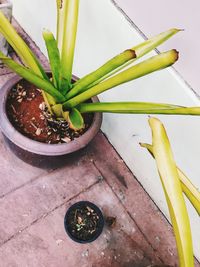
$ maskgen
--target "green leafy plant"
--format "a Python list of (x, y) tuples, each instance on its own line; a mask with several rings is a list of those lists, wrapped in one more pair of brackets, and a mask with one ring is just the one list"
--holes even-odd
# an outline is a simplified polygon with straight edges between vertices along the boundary
[(185, 201), (183, 197), (183, 193), (184, 193), (196, 210), (200, 216), (200, 193), (191, 182), (176, 165), (172, 152), (169, 140), (165, 129), (162, 123), (158, 119), (154, 118), (150, 118), (149, 122), (152, 132), (152, 145), (148, 144), (141, 143), (141, 146), (146, 148), (155, 159), (158, 171), (161, 181), (165, 195), (168, 206), (176, 240), (179, 257), (180, 267), (194, 267), (192, 239), (190, 224), (186, 206)]
[(178, 58), (178, 53), (175, 49), (157, 55), (136, 64), (136, 60), (140, 58), (155, 48), (180, 31), (177, 29), (171, 29), (127, 50), (111, 59), (102, 66), (75, 82), (72, 79), (72, 73), (74, 53), (78, 20), (79, 0), (69, 1), (71, 0), (57, 0), (57, 32), (56, 37), (48, 30), (43, 30), (43, 37), (47, 48), (52, 77), (50, 80), (36, 56), (25, 43), (2, 13), (0, 11), (0, 33), (2, 33), (24, 63), (24, 67), (5, 56), (0, 51), (0, 60), (15, 72), (42, 90), (43, 96), (50, 113), (58, 118), (63, 118), (68, 121), (71, 129), (81, 130), (84, 126), (84, 121), (81, 113), (100, 112), (123, 113), (146, 114), (171, 114), (200, 115), (200, 107), (181, 107), (176, 105), (141, 102), (93, 103), (86, 103), (90, 98), (124, 83), (138, 78), (151, 73), (168, 67), (174, 64)]

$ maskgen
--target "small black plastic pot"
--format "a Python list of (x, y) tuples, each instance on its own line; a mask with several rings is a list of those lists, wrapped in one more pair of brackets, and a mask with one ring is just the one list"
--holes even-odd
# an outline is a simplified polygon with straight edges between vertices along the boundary
[[(81, 201), (74, 204), (67, 210), (64, 220), (64, 226), (66, 231), (68, 235), (73, 241), (84, 244), (86, 243), (90, 243), (96, 240), (101, 234), (103, 230), (104, 226), (104, 218), (102, 213), (100, 209), (94, 204), (88, 201)], [(90, 236), (90, 239), (84, 240), (79, 239), (75, 236), (73, 234), (69, 219), (71, 212), (72, 212), (78, 208), (80, 209), (87, 206), (89, 207), (95, 211), (99, 218), (98, 224), (97, 225), (97, 229), (94, 233), (94, 234)]]

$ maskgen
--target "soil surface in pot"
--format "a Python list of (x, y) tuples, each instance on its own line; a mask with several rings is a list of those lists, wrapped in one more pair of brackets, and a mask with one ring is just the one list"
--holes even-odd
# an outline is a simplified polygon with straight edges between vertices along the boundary
[(88, 206), (89, 205), (84, 205), (84, 206), (73, 208), (70, 212), (67, 219), (68, 223), (68, 229), (70, 229), (70, 233), (77, 239), (79, 240), (86, 241), (91, 239), (95, 236), (99, 229), (98, 228), (100, 218), (99, 217), (95, 210)]
[(12, 88), (8, 95), (6, 106), (7, 115), (9, 119), (12, 124), (19, 132), (33, 140), (45, 143), (54, 144), (63, 143), (67, 143), (77, 138), (84, 133), (85, 133), (90, 126), (93, 120), (93, 114), (84, 114), (85, 128), (80, 131), (75, 131), (70, 129), (68, 123), (64, 120), (56, 120), (53, 116), (49, 114), (41, 93), (40, 89), (35, 88), (35, 86), (31, 84), (26, 81), (22, 80), (16, 86)]

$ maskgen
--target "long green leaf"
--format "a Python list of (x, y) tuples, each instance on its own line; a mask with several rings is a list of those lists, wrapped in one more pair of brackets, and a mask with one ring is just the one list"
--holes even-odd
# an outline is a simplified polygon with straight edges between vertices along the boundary
[(54, 37), (53, 33), (48, 30), (44, 30), (43, 33), (43, 37), (45, 41), (46, 46), (50, 63), (51, 71), (52, 73), (54, 86), (58, 89), (59, 89), (59, 78), (60, 66), (61, 66), (59, 50), (58, 51), (57, 43)]
[[(137, 60), (157, 47), (166, 41), (171, 37), (182, 30), (174, 28), (173, 28), (159, 34), (143, 42), (142, 43), (131, 48), (131, 50), (134, 50), (136, 54), (136, 58), (134, 58), (117, 67), (111, 71), (95, 81), (88, 87), (93, 87), (93, 86), (110, 77), (116, 73), (120, 71)], [(81, 80), (85, 78), (84, 76), (82, 79), (78, 80), (75, 84), (75, 86), (78, 85)], [(69, 96), (68, 99), (70, 98)]]
[(187, 176), (178, 168), (177, 167), (178, 171), (179, 177), (182, 183), (182, 187), (183, 191), (193, 206), (196, 210), (200, 217), (200, 193), (197, 189), (191, 182)]
[(172, 28), (153, 37), (149, 39), (144, 42), (133, 47), (132, 48), (134, 51), (135, 49), (137, 59), (143, 56), (151, 51), (157, 47), (162, 44), (174, 35), (179, 32), (183, 30), (180, 29)]
[(57, 23), (57, 37), (58, 45), (61, 55), (61, 68), (62, 76), (67, 79), (69, 83), (71, 82), (74, 52), (76, 37), (78, 20), (79, 0), (62, 0), (64, 1), (57, 0), (57, 16), (58, 14)]
[(93, 72), (87, 75), (81, 79), (77, 81), (75, 85), (71, 91), (66, 95), (66, 100), (69, 99), (86, 90), (88, 86), (100, 78), (104, 76), (125, 63), (136, 57), (135, 52), (134, 50), (127, 50), (113, 58), (107, 62), (102, 66)]
[(7, 57), (3, 56), (3, 55), (0, 51), (0, 60), (5, 64), (11, 69), (19, 75), (39, 88), (43, 90), (54, 97), (58, 102), (62, 102), (64, 100), (64, 96), (58, 91), (56, 89), (51, 83), (43, 78), (42, 78), (34, 73), (33, 71), (22, 66), (11, 59)]
[(0, 33), (5, 37), (8, 42), (13, 48), (17, 53), (22, 60), (24, 64), (34, 71), (37, 75), (43, 77), (48, 78), (46, 74), (35, 55), (32, 52), (27, 45), (19, 35), (16, 31), (2, 12), (1, 10), (0, 12)]
[[(196, 210), (199, 215), (200, 215), (200, 193), (197, 188), (193, 185), (189, 178), (177, 167), (177, 169), (180, 181), (181, 181), (181, 186), (184, 193), (187, 197), (193, 206)], [(144, 143), (140, 143), (141, 147), (145, 147), (154, 158), (153, 150), (153, 146), (149, 144)]]
[(170, 214), (173, 227), (176, 240), (179, 257), (180, 267), (194, 267), (193, 250), (191, 232), (189, 219), (187, 211), (185, 202), (183, 197), (181, 185), (176, 165), (173, 156), (168, 138), (165, 130), (163, 125), (158, 119), (154, 118), (150, 118), (149, 122), (152, 132), (152, 137), (153, 151), (155, 158), (158, 170), (166, 198)]
[(62, 76), (61, 64), (60, 53), (58, 48), (56, 39), (54, 37), (53, 33), (48, 30), (44, 30), (43, 33), (43, 37), (45, 41), (46, 47), (47, 48), (50, 65), (53, 78), (53, 82), (56, 89), (57, 88), (64, 96), (66, 93), (71, 87), (67, 79)]
[(153, 114), (174, 115), (187, 115), (200, 116), (200, 107), (182, 107), (177, 105), (161, 103), (143, 102), (101, 102), (99, 103), (84, 103), (77, 105), (77, 107), (81, 113), (94, 112), (120, 113), (129, 114)]
[[(0, 32), (5, 38), (8, 42), (13, 48), (21, 59), (22, 59), (23, 63), (39, 76), (44, 78), (47, 80), (49, 80), (44, 70), (39, 62), (37, 58), (30, 49), (24, 41), (19, 35), (11, 24), (1, 11), (0, 12)], [(50, 104), (54, 104), (55, 102), (53, 98), (49, 95), (42, 92), (43, 97), (47, 105), (50, 112), (51, 112), (51, 109)]]
[(99, 112), (116, 113), (121, 113), (132, 114), (130, 113), (137, 114), (162, 114), (162, 112), (166, 113), (166, 109), (169, 113), (171, 110), (175, 110), (175, 108), (179, 109), (181, 107), (176, 105), (159, 103), (143, 102), (100, 102), (98, 103), (83, 103), (78, 105), (77, 107), (81, 113)]
[(175, 50), (170, 50), (170, 51), (163, 53), (148, 59), (124, 71), (105, 81), (91, 88), (77, 96), (69, 100), (64, 103), (64, 108), (69, 108), (74, 107), (79, 104), (89, 99), (94, 96), (99, 94), (107, 90), (112, 88), (129, 81), (136, 79), (140, 77), (161, 69), (165, 68), (172, 65), (178, 58), (178, 52)]

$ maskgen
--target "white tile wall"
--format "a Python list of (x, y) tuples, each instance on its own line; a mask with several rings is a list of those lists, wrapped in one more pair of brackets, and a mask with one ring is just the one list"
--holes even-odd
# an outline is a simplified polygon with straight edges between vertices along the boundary
[(200, 25), (200, 15), (199, 17), (200, 4), (200, 0), (162, 0), (164, 1), (156, 0), (147, 1), (145, 0), (136, 1), (130, 0), (114, 0), (129, 16), (144, 33), (148, 36), (153, 35), (160, 31), (173, 27), (178, 27), (185, 30), (184, 32), (164, 45), (163, 45), (162, 49), (168, 49), (175, 46), (180, 52), (180, 59), (176, 66), (176, 68), (193, 88), (200, 94), (200, 79), (199, 70), (200, 54), (199, 50), (200, 46), (200, 35), (199, 31)]

